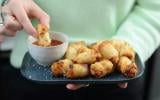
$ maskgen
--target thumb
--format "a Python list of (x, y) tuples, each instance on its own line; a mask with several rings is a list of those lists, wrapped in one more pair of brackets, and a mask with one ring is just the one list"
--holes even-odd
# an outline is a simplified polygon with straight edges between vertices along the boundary
[(43, 25), (47, 26), (49, 30), (50, 26), (50, 23), (49, 25), (50, 20), (49, 16), (44, 15), (44, 17), (43, 15), (40, 19), (40, 23)]
[(48, 27), (49, 28), (50, 27), (49, 22), (50, 24), (50, 16), (45, 12), (38, 6), (34, 3), (32, 7), (33, 7), (30, 12), (32, 13), (30, 13), (31, 15), (32, 16), (40, 21), (40, 23)]
[(17, 7), (13, 8), (17, 10), (13, 10), (13, 16), (14, 14), (17, 19), (19, 23), (20, 22), (25, 30), (31, 35), (35, 37), (37, 36), (37, 33), (34, 27), (33, 27), (31, 22), (30, 19), (29, 19), (27, 14), (24, 8), (20, 6), (15, 6)]

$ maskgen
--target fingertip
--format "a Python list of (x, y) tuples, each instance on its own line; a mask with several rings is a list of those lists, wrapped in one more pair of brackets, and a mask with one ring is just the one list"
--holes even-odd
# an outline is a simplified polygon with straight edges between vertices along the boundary
[(128, 87), (128, 83), (125, 83), (124, 88), (127, 88)]
[(50, 26), (48, 21), (45, 21), (41, 22), (41, 24), (47, 26), (47, 27), (49, 30)]
[(45, 16), (41, 17), (40, 22), (42, 24), (48, 27), (49, 30), (50, 27), (50, 23), (49, 25), (50, 21), (50, 17), (46, 14)]
[(66, 87), (67, 89), (72, 90), (76, 90), (76, 86), (73, 84), (67, 84)]
[(84, 85), (86, 84), (67, 84), (66, 87), (67, 89), (72, 90), (77, 90), (81, 88), (88, 87), (90, 85), (88, 84)]
[(31, 8), (32, 13), (32, 17), (33, 16), (37, 19), (39, 20), (40, 24), (47, 26), (49, 29), (50, 27), (49, 23), (50, 25), (50, 15), (49, 15), (38, 6), (36, 4), (35, 6), (32, 10)]
[(30, 22), (28, 23), (22, 23), (23, 27), (28, 34), (34, 37), (37, 37), (37, 33), (38, 34), (36, 30), (32, 25)]
[(119, 87), (123, 89), (127, 88), (128, 87), (128, 83), (121, 83), (117, 85), (119, 86)]
[(31, 28), (33, 29), (27, 31), (28, 33), (29, 34), (33, 36), (33, 37), (37, 37), (37, 32), (35, 28)]

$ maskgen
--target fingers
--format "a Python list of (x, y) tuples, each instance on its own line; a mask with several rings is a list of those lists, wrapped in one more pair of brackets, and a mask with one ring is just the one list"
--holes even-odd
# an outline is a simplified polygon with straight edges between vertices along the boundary
[(129, 83), (119, 83), (118, 86), (123, 89), (127, 88), (128, 84)]
[(90, 85), (86, 84), (88, 85), (82, 84), (67, 84), (66, 87), (67, 89), (72, 90), (77, 90), (83, 87), (88, 87)]
[(5, 20), (4, 25), (3, 27), (2, 25), (0, 31), (1, 35), (14, 36), (18, 30), (21, 30), (23, 28), (21, 24), (16, 20), (15, 19), (14, 17), (8, 14), (8, 15), (5, 16)]
[[(67, 89), (72, 90), (77, 90), (83, 87), (88, 87), (90, 85), (86, 84), (88, 85), (82, 84), (67, 84), (66, 87)], [(119, 83), (118, 86), (123, 89), (127, 88), (128, 84), (129, 83)]]
[(20, 5), (14, 8), (13, 9), (12, 11), (14, 15), (15, 15), (17, 19), (22, 25), (25, 30), (31, 35), (35, 37), (36, 37), (37, 33), (35, 29), (32, 25), (30, 19), (29, 19), (27, 14), (23, 7)]
[[(5, 27), (10, 30), (4, 30), (7, 31), (11, 31), (13, 34), (13, 31), (15, 31), (19, 30), (23, 28), (31, 35), (35, 37), (37, 37), (37, 32), (35, 28), (33, 26), (29, 18), (31, 16), (32, 16), (39, 20), (41, 24), (43, 24), (49, 27), (49, 25), (50, 17), (39, 7), (31, 0), (30, 1), (26, 0), (28, 1), (23, 1), (23, 2), (20, 0), (16, 2), (14, 2), (10, 1), (5, 7), (3, 7), (5, 12), (9, 12), (10, 14), (15, 16), (15, 19), (13, 16), (8, 18), (10, 20), (7, 20), (6, 25)], [(13, 7), (12, 5), (17, 5)]]
[(42, 24), (48, 26), (48, 29), (50, 27), (49, 24), (50, 20), (50, 16), (46, 13), (38, 6), (35, 4), (34, 3), (32, 7), (34, 8), (31, 8), (29, 12), (33, 12), (31, 14), (32, 17), (37, 18), (40, 22)]
[(15, 31), (21, 30), (23, 27), (13, 16), (9, 15), (5, 17), (6, 21), (5, 19), (5, 28), (8, 29)]
[(15, 36), (15, 35), (17, 31), (9, 29), (8, 29), (3, 26), (0, 30), (0, 34), (4, 36)]
[(5, 34), (3, 35), (10, 36), (15, 36), (15, 35), (17, 31), (16, 31), (9, 29), (4, 29), (3, 33)]
[(82, 86), (83, 85), (75, 84), (67, 84), (66, 87), (67, 89), (72, 90), (76, 90), (81, 88)]

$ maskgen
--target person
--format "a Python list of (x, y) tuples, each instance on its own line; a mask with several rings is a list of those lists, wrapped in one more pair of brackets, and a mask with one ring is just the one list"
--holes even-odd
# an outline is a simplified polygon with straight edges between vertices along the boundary
[[(37, 34), (34, 25), (38, 22), (34, 20), (31, 21), (30, 19), (36, 19), (42, 24), (47, 25), (51, 30), (58, 31), (66, 33), (71, 39), (71, 41), (79, 40), (83, 40), (89, 43), (96, 42), (94, 41), (105, 39), (119, 39), (127, 41), (135, 50), (138, 55), (140, 56), (141, 60), (144, 64), (160, 44), (160, 36), (159, 31), (160, 25), (160, 21), (158, 20), (160, 16), (160, 4), (159, 0), (66, 0), (49, 0), (51, 1), (39, 0), (34, 1), (32, 0), (10, 0), (2, 7), (2, 11), (5, 13), (4, 20), (4, 25), (0, 29), (0, 36), (2, 40), (2, 35), (8, 35), (12, 36), (16, 35), (16, 44), (12, 51), (11, 60), (12, 65), (16, 67), (20, 67), (23, 57), (27, 50), (26, 44), (25, 42), (27, 35), (22, 33), (28, 33), (29, 35), (36, 36)], [(72, 90), (77, 90), (85, 85), (69, 84), (66, 87)], [(127, 83), (120, 84), (120, 87), (125, 88), (127, 87)], [(19, 30), (25, 29), (25, 31), (21, 31)]]

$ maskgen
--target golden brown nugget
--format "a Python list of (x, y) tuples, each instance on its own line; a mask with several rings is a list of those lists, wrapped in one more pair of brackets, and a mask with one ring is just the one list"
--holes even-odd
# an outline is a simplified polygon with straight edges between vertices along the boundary
[(135, 62), (132, 62), (128, 57), (122, 56), (120, 59), (119, 63), (118, 64), (117, 69), (124, 75), (128, 77), (135, 77), (137, 75), (138, 71), (137, 64), (136, 66)]
[(80, 51), (78, 50), (81, 48), (87, 48), (87, 46), (85, 42), (83, 41), (80, 41), (76, 42), (70, 43), (66, 52), (65, 57), (67, 59), (73, 60), (77, 55)]
[(90, 49), (87, 50), (82, 52), (77, 55), (73, 60), (73, 62), (81, 64), (91, 64), (97, 61), (97, 59), (101, 56), (98, 54), (99, 53), (94, 50)]
[(44, 25), (40, 24), (38, 24), (36, 30), (37, 28), (38, 35), (37, 39), (38, 37), (38, 45), (41, 46), (50, 46), (51, 42), (51, 39), (48, 31), (48, 27)]
[(102, 61), (94, 63), (95, 64), (91, 64), (90, 70), (91, 74), (92, 75), (96, 77), (96, 78), (100, 78), (105, 76), (108, 75), (114, 71), (114, 68), (112, 62), (108, 60), (102, 60)]
[(113, 45), (109, 42), (107, 41), (105, 41), (101, 43), (99, 47), (99, 51), (102, 56), (104, 59), (108, 59), (112, 61), (115, 66), (118, 62), (119, 60), (119, 51), (118, 53), (117, 49), (115, 49)]
[(132, 60), (136, 59), (135, 58), (135, 52), (133, 48), (126, 42), (121, 40), (111, 40), (111, 44), (118, 50), (120, 57), (122, 56), (126, 56)]
[(51, 70), (55, 76), (62, 76), (63, 74), (63, 72), (64, 68), (65, 68), (72, 65), (73, 64), (71, 60), (67, 59), (63, 59), (65, 60), (59, 60), (59, 61), (52, 64), (51, 66)]
[(69, 66), (67, 66), (64, 70), (64, 75), (65, 77), (73, 79), (74, 78), (80, 78), (87, 77), (89, 74), (89, 69), (87, 64), (73, 64)]
[(99, 47), (101, 43), (105, 41), (106, 40), (100, 40), (102, 41), (97, 41), (97, 42), (92, 44), (89, 46), (90, 48), (95, 50), (98, 51), (99, 51)]

